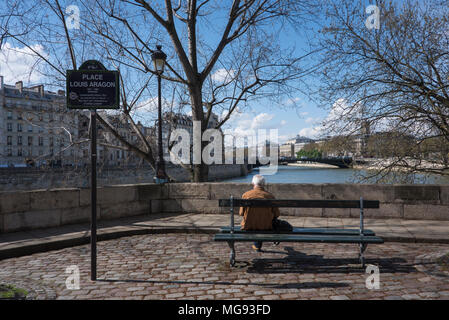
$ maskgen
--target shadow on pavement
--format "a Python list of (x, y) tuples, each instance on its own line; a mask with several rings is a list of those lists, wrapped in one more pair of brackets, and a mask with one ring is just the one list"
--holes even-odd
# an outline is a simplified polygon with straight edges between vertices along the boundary
[[(265, 274), (272, 273), (312, 273), (316, 274), (325, 273), (365, 273), (365, 269), (361, 267), (358, 257), (350, 258), (325, 258), (321, 255), (309, 255), (295, 250), (291, 247), (284, 247), (285, 251), (276, 251), (262, 250), (266, 253), (287, 254), (287, 256), (280, 258), (257, 258), (248, 263), (247, 273), (254, 273)], [(402, 258), (393, 257), (391, 258), (370, 258), (366, 259), (366, 265), (370, 264), (378, 266), (381, 273), (410, 273), (419, 271), (412, 265), (408, 264), (406, 260)]]

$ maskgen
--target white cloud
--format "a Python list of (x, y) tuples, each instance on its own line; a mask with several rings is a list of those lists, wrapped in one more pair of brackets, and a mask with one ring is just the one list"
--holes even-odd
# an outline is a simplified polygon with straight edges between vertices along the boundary
[[(131, 116), (133, 117), (134, 121), (141, 121), (145, 125), (152, 126), (157, 118), (158, 104), (158, 97), (151, 97), (147, 99), (137, 103), (133, 108), (131, 112)], [(161, 99), (162, 107), (162, 112), (168, 111), (167, 107), (172, 103), (162, 97)]]
[(307, 137), (312, 139), (316, 139), (320, 137), (323, 133), (321, 127), (317, 126), (313, 127), (304, 128), (299, 131), (299, 135), (302, 136)]
[(234, 70), (227, 70), (223, 68), (216, 70), (211, 76), (213, 82), (220, 83), (226, 82), (231, 80), (235, 77), (235, 73)]
[(136, 104), (134, 107), (134, 111), (147, 112), (157, 112), (158, 104), (158, 98), (156, 97), (151, 97), (141, 102)]
[(274, 118), (274, 115), (272, 114), (265, 113), (261, 113), (251, 120), (251, 129), (257, 130), (256, 129), (264, 128), (264, 127), (266, 123)]
[(15, 47), (7, 42), (2, 45), (0, 52), (0, 75), (4, 76), (4, 82), (7, 84), (13, 84), (18, 81), (23, 81), (25, 84), (42, 82), (43, 77), (39, 70), (39, 64), (42, 60), (33, 51), (33, 50), (45, 57), (47, 57), (43, 46), (39, 44), (31, 45), (31, 49), (26, 47)]
[[(270, 129), (278, 129), (279, 125), (271, 121), (275, 118), (274, 114), (265, 113), (261, 113), (256, 115), (249, 113), (239, 111), (241, 110), (237, 110), (233, 112), (230, 118), (226, 123), (226, 128), (223, 130), (225, 134), (238, 138), (243, 137), (247, 137), (258, 136), (258, 129), (265, 129), (267, 137), (268, 138), (270, 134)], [(222, 117), (226, 116), (227, 112), (223, 112)], [(252, 141), (248, 141), (249, 145), (253, 145)]]
[(358, 104), (351, 104), (345, 99), (341, 98), (336, 100), (326, 118), (323, 122), (323, 130), (330, 134), (351, 134), (357, 132), (359, 125), (362, 112), (362, 105)]

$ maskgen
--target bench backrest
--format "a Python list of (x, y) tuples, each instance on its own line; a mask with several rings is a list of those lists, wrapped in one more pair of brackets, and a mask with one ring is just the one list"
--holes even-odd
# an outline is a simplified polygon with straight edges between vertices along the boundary
[(379, 208), (379, 200), (364, 200), (361, 196), (360, 200), (308, 200), (262, 199), (244, 199), (234, 198), (231, 195), (230, 199), (219, 199), (219, 207), (230, 207), (230, 221), (231, 233), (234, 233), (234, 207), (285, 207), (308, 208), (360, 208), (360, 235), (363, 236), (364, 228), (364, 208)]
[(294, 200), (286, 199), (288, 200), (278, 199), (242, 199), (237, 198), (233, 199), (219, 199), (219, 207), (282, 207), (289, 208), (287, 207), (304, 208), (373, 208), (379, 208), (379, 201), (375, 200)]

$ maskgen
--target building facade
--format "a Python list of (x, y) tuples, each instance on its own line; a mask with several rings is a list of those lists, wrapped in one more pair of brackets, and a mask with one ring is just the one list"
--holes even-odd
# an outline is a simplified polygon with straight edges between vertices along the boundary
[(286, 157), (296, 157), (296, 153), (300, 151), (304, 146), (315, 141), (315, 140), (297, 135), (296, 137), (287, 141), (279, 147), (279, 156)]
[(22, 81), (17, 82), (13, 85), (4, 84), (4, 77), (0, 75), (0, 167), (11, 167), (52, 165), (61, 166), (65, 164), (75, 164), (80, 156), (79, 149), (71, 143), (78, 139), (78, 113), (74, 110), (67, 110), (65, 92), (61, 90), (57, 92), (46, 91), (42, 85), (25, 88)]

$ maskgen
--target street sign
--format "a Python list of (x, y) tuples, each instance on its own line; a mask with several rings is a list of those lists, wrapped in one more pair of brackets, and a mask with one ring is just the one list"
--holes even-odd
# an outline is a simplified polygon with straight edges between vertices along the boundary
[(93, 60), (88, 60), (77, 70), (67, 70), (66, 76), (67, 108), (72, 109), (118, 109), (120, 100), (119, 91), (120, 87), (118, 71), (108, 71), (100, 62)]
[(101, 62), (94, 60), (88, 60), (83, 63), (78, 70), (67, 70), (66, 75), (66, 85), (67, 97), (66, 104), (68, 109), (91, 109), (91, 189), (91, 232), (90, 236), (91, 244), (91, 281), (97, 280), (97, 179), (96, 173), (97, 153), (97, 127), (96, 122), (97, 114), (96, 109), (118, 109), (120, 101), (119, 71), (108, 71)]

